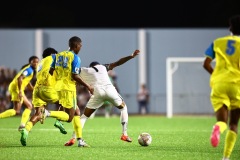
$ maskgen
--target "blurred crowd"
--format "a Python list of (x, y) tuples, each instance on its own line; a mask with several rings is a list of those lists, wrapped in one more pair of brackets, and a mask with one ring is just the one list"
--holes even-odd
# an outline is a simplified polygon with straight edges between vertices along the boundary
[(9, 108), (12, 108), (13, 106), (13, 104), (12, 104), (10, 95), (8, 91), (8, 87), (10, 83), (17, 73), (17, 70), (15, 70), (2, 66), (0, 66), (0, 113), (4, 111)]

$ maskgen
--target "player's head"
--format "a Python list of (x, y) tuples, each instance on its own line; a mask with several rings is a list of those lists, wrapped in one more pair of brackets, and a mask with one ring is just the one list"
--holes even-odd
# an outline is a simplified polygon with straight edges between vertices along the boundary
[(47, 48), (43, 51), (42, 58), (44, 58), (51, 55), (52, 54), (57, 54), (58, 53), (54, 48), (48, 47), (50, 48)]
[(39, 62), (39, 58), (36, 56), (31, 56), (29, 59), (29, 63), (33, 68), (37, 68), (38, 62)]
[(99, 62), (95, 61), (94, 61), (90, 63), (89, 67), (94, 67), (96, 65), (101, 64)]
[[(34, 65), (35, 66), (35, 64), (33, 65), (31, 64), (35, 63), (37, 63), (36, 66), (38, 63), (39, 60), (37, 56), (31, 56), (30, 58), (29, 56), (28, 63), (23, 65), (21, 68), (22, 69), (28, 66), (29, 64), (34, 67), (35, 69)], [(33, 61), (34, 61), (35, 62), (33, 62)]]
[(229, 23), (230, 27), (230, 31), (231, 31), (233, 35), (240, 35), (240, 15), (236, 15), (231, 17), (230, 16)]
[(75, 54), (78, 54), (82, 46), (82, 41), (79, 37), (75, 36), (74, 36), (69, 39), (69, 43), (70, 51), (74, 51)]
[(33, 60), (38, 59), (36, 60), (40, 59), (36, 56), (33, 56), (29, 57), (29, 61), (28, 59), (29, 65)]

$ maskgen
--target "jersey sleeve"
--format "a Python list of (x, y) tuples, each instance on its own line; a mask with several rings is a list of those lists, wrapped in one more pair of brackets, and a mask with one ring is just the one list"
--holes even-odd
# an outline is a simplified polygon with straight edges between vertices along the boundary
[(51, 68), (55, 68), (56, 60), (56, 54), (52, 54), (51, 57), (52, 55), (52, 59)]
[(111, 64), (103, 64), (103, 66), (105, 66), (108, 72), (110, 69), (109, 70), (110, 65)]
[(72, 71), (70, 71), (74, 74), (79, 74), (80, 72), (80, 66), (81, 62), (80, 58), (76, 55), (74, 55), (74, 58), (72, 62)]
[(22, 72), (22, 76), (23, 74), (25, 78), (26, 77), (32, 74), (33, 73), (33, 69), (30, 67), (27, 68)]
[(212, 59), (216, 58), (215, 57), (215, 53), (213, 48), (214, 48), (213, 44), (214, 45), (212, 42), (205, 52), (205, 56), (210, 57)]

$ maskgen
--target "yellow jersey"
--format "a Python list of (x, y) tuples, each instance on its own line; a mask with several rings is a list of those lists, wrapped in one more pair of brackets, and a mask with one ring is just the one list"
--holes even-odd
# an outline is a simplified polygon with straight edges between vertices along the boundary
[(49, 74), (49, 70), (51, 66), (53, 60), (52, 56), (48, 56), (46, 57), (40, 61), (39, 65), (38, 66), (37, 77), (36, 75), (37, 80), (35, 86), (36, 87), (40, 85), (45, 86), (50, 86), (54, 87), (56, 83), (55, 74), (52, 76), (53, 75)]
[(76, 81), (72, 79), (72, 74), (79, 74), (80, 70), (80, 66), (81, 62), (80, 57), (77, 56), (74, 52), (70, 51), (64, 51), (52, 56), (53, 58), (53, 62), (51, 66), (51, 67), (55, 68), (56, 75), (56, 79), (58, 84), (62, 84), (56, 89), (61, 90), (76, 91)]
[(21, 88), (22, 92), (24, 91), (26, 87), (32, 79), (34, 74), (34, 68), (30, 66), (30, 64), (28, 65), (19, 71), (12, 81), (11, 82), (9, 86), (9, 90), (15, 91), (19, 92), (18, 83), (18, 79), (17, 81), (18, 77), (20, 77), (22, 75), (25, 77), (23, 78)]
[(216, 83), (228, 82), (233, 83), (240, 83), (240, 38), (239, 36), (235, 36), (229, 35), (230, 36), (221, 37), (216, 39), (209, 47), (206, 51), (205, 54), (212, 59), (216, 59), (216, 64), (214, 68), (214, 70), (211, 76), (210, 82), (210, 86), (211, 86)]

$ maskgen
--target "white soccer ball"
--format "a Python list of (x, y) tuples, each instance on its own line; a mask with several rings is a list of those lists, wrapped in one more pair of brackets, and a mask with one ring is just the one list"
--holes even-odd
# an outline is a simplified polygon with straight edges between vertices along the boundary
[(152, 140), (152, 138), (150, 134), (145, 132), (143, 133), (141, 133), (138, 137), (138, 143), (142, 146), (149, 146), (151, 144)]

